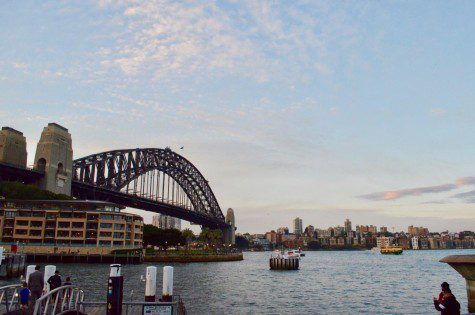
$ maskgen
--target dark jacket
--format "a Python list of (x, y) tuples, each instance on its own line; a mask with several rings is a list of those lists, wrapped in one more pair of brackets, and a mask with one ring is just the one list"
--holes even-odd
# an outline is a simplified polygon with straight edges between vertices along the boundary
[(445, 293), (442, 302), (439, 303), (437, 300), (434, 300), (434, 305), (436, 309), (437, 310), (441, 312), (441, 315), (460, 315), (460, 305), (453, 294), (449, 293)]
[(55, 274), (56, 275), (51, 276), (47, 281), (50, 286), (50, 290), (56, 289), (57, 288), (61, 286), (62, 281), (60, 276)]
[(44, 284), (43, 274), (39, 271), (34, 271), (36, 272), (31, 273), (28, 280), (28, 288), (32, 291), (38, 292), (43, 290)]

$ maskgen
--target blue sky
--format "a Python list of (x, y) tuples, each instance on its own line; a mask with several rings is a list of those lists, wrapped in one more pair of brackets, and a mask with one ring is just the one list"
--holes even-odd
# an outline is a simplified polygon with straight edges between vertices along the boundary
[(0, 123), (23, 131), (27, 137), (30, 164), (43, 126), (54, 121), (66, 126), (72, 132), (75, 158), (117, 148), (156, 147), (186, 148), (183, 152), (208, 178), (222, 208), (234, 207), (240, 232), (259, 232), (291, 224), (292, 217), (300, 216), (305, 223), (320, 227), (341, 224), (347, 216), (356, 224), (373, 224), (404, 229), (410, 224), (427, 226), (431, 229), (456, 231), (475, 227), (475, 183), (473, 165), (475, 132), (475, 40), (474, 1), (445, 2), (441, 1), (381, 2), (251, 1), (247, 2), (89, 1), (73, 2), (11, 1), (0, 3)]

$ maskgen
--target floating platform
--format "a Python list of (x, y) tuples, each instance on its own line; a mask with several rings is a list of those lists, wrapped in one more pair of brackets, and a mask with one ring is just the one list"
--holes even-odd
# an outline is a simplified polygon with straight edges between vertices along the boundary
[(130, 255), (104, 254), (103, 255), (97, 254), (93, 254), (85, 255), (81, 254), (61, 253), (49, 253), (45, 254), (33, 253), (27, 253), (26, 261), (29, 263), (86, 263), (98, 264), (102, 263), (107, 264), (113, 264), (117, 263), (124, 264), (139, 264), (143, 262), (143, 255)]
[(300, 259), (297, 257), (292, 257), (288, 258), (271, 258), (269, 259), (270, 269), (273, 270), (298, 270), (299, 268), (299, 263)]

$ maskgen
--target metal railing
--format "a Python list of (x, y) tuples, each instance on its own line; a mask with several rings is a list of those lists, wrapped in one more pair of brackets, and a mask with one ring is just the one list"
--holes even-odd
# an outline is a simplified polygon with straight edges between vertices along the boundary
[(59, 314), (65, 311), (74, 310), (81, 311), (80, 308), (84, 299), (84, 293), (81, 289), (76, 286), (72, 285), (67, 285), (55, 289), (48, 292), (42, 296), (36, 301), (34, 309), (32, 314), (36, 315)]
[[(186, 309), (182, 300), (179, 296), (173, 296), (173, 302), (138, 302), (124, 301), (122, 304), (122, 314), (129, 315), (142, 314), (144, 307), (150, 306), (150, 307), (154, 306), (171, 307), (171, 315), (186, 315)], [(85, 302), (79, 302), (79, 310), (85, 314), (88, 314), (87, 310), (93, 310), (97, 313), (99, 311), (106, 311), (107, 307), (107, 302), (91, 301)]]
[(10, 312), (10, 311), (19, 309), (19, 291), (23, 285), (19, 284), (15, 284), (13, 285), (9, 285), (1, 287), (0, 288), (0, 310), (2, 314), (5, 313)]

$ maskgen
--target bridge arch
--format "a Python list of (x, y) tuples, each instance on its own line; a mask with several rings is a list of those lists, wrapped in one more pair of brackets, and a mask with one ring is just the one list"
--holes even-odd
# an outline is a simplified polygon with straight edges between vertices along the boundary
[[(73, 191), (75, 184), (85, 185), (113, 193), (131, 195), (129, 186), (136, 183), (139, 178), (150, 177), (148, 184), (153, 186), (158, 180), (152, 176), (158, 175), (159, 180), (161, 173), (165, 182), (165, 175), (172, 179), (179, 187), (190, 203), (189, 209), (184, 202), (171, 205), (182, 209), (184, 214), (193, 212), (200, 217), (200, 222), (208, 219), (216, 225), (226, 226), (225, 219), (217, 200), (208, 182), (197, 168), (187, 159), (168, 148), (163, 149), (155, 148), (136, 148), (138, 149), (114, 150), (90, 155), (73, 161)], [(158, 195), (141, 195), (139, 199), (145, 196), (159, 204), (167, 204), (163, 197), (153, 199)], [(188, 220), (185, 214), (182, 218), (193, 222), (194, 215)], [(170, 182), (168, 182), (168, 189), (170, 189)], [(146, 187), (149, 191), (152, 187)]]

